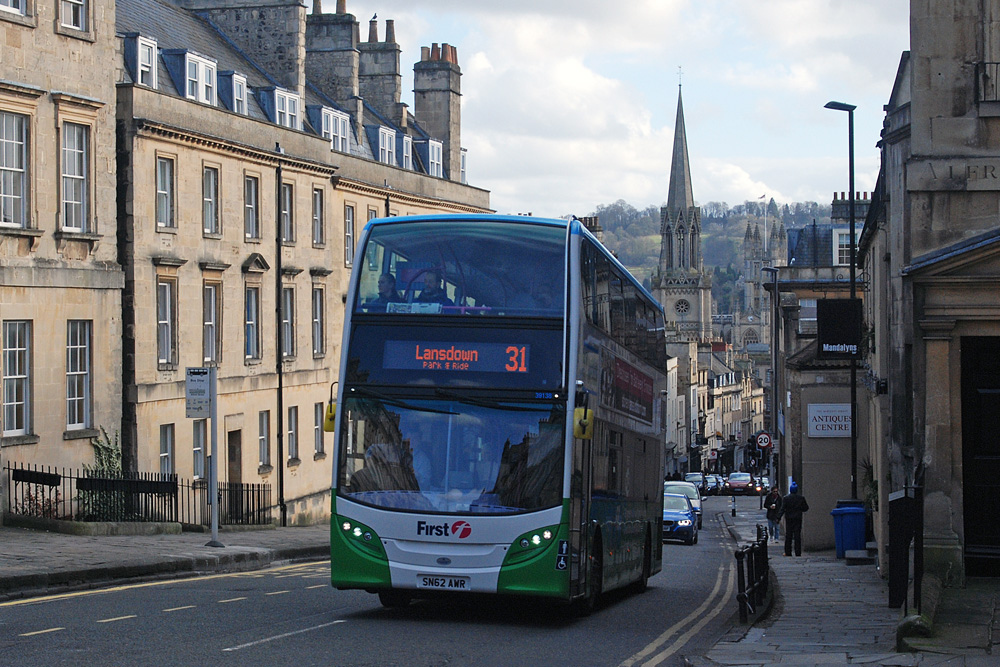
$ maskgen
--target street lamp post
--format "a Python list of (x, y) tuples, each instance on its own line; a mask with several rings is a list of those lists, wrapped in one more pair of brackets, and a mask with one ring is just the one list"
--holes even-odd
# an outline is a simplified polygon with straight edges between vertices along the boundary
[(769, 450), (769, 459), (768, 466), (770, 483), (774, 486), (777, 482), (774, 467), (774, 451), (775, 443), (779, 441), (779, 436), (777, 424), (778, 398), (778, 371), (777, 366), (778, 362), (777, 345), (778, 336), (777, 332), (779, 307), (778, 300), (778, 277), (779, 269), (775, 267), (761, 267), (763, 271), (772, 274), (772, 288), (771, 347), (771, 361), (772, 375), (771, 380), (772, 398), (770, 431), (772, 438)]
[[(849, 231), (850, 265), (849, 269), (850, 295), (852, 302), (856, 297), (856, 249), (855, 226), (855, 199), (854, 134), (853, 113), (857, 106), (831, 100), (824, 107), (829, 109), (847, 112), (849, 121), (849, 201), (848, 205), (849, 215)], [(856, 371), (856, 360), (852, 357), (850, 361), (851, 428), (851, 499), (857, 499), (857, 428), (856, 424), (857, 408)]]

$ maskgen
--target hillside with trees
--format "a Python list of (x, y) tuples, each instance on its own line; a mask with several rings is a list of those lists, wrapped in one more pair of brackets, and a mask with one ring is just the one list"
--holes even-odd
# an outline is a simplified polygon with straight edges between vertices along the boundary
[[(748, 222), (759, 225), (763, 235), (765, 222), (765, 206), (763, 201), (748, 202), (731, 207), (724, 202), (710, 202), (701, 205), (702, 223), (702, 255), (705, 268), (713, 273), (713, 297), (720, 313), (732, 312), (738, 303), (735, 283), (743, 269), (742, 245)], [(604, 231), (604, 243), (619, 259), (622, 263), (648, 287), (650, 277), (658, 263), (660, 248), (660, 207), (651, 205), (639, 210), (623, 200), (607, 205), (599, 205), (591, 215), (596, 215)], [(809, 202), (798, 202), (779, 206), (772, 197), (766, 207), (766, 216), (768, 232), (776, 221), (784, 224), (786, 229), (802, 227), (814, 220), (821, 223), (829, 222), (832, 206)]]

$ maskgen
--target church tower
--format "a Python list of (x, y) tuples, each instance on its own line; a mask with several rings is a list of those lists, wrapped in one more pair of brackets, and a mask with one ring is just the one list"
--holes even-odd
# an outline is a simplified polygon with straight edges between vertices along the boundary
[(664, 307), (668, 331), (668, 342), (709, 340), (712, 334), (711, 323), (711, 276), (704, 272), (701, 251), (701, 211), (694, 201), (681, 93), (679, 88), (673, 148), (666, 206), (661, 207), (661, 248), (658, 266), (651, 279), (652, 293)]

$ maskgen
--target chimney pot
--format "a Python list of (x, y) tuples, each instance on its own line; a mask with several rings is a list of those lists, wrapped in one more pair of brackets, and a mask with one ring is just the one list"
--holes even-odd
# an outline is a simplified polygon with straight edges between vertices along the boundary
[(386, 22), (386, 34), (385, 43), (396, 43), (394, 28), (394, 20), (389, 18)]
[(320, 15), (322, 12), (322, 0), (313, 0), (313, 8), (312, 13), (315, 15)]
[(437, 61), (441, 59), (441, 52), (438, 43), (432, 43), (431, 51), (431, 55), (430, 59), (433, 61)]
[(430, 56), (430, 47), (426, 46), (421, 46), (421, 62), (425, 62), (429, 60)]
[(346, 6), (346, 0), (337, 0), (336, 10), (336, 14), (342, 15), (347, 13)]
[(377, 19), (374, 18), (369, 21), (369, 30), (368, 43), (378, 43), (378, 26)]
[(450, 49), (450, 45), (447, 43), (443, 43), (442, 46), (441, 59), (446, 62), (451, 62)]
[(452, 60), (451, 61), (453, 64), (458, 65), (458, 61), (457, 48), (453, 44), (450, 48)]

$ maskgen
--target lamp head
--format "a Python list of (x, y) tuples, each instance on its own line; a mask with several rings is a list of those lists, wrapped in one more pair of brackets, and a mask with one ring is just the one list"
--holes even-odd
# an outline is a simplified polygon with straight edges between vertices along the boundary
[(843, 111), (852, 112), (856, 109), (856, 105), (852, 105), (840, 102), (834, 101), (829, 101), (825, 106), (825, 108), (830, 109)]

